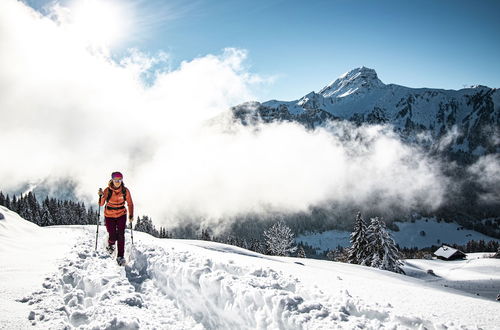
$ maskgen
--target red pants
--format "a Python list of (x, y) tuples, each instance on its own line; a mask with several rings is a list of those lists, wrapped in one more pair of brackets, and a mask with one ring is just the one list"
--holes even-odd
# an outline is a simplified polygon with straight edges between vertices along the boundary
[(114, 245), (117, 240), (118, 243), (118, 252), (117, 257), (124, 257), (125, 230), (126, 226), (126, 221), (127, 213), (122, 216), (115, 218), (105, 217), (105, 223), (109, 237), (108, 241), (109, 245)]

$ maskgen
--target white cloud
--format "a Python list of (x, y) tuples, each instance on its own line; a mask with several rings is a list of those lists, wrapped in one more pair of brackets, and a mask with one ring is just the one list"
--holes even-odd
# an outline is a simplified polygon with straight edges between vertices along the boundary
[(491, 154), (479, 158), (475, 163), (468, 168), (468, 172), (473, 176), (473, 180), (479, 184), (480, 184), (484, 191), (479, 197), (485, 202), (498, 202), (500, 195), (500, 158), (498, 154)]
[(7, 0), (0, 3), (0, 151), (3, 156), (0, 174), (0, 189), (8, 189), (26, 181), (36, 182), (42, 178), (70, 177), (78, 182), (79, 196), (93, 200), (97, 187), (105, 185), (112, 170), (122, 170), (136, 202), (138, 214), (149, 214), (156, 220), (174, 221), (182, 214), (198, 215), (210, 219), (247, 212), (286, 211), (306, 210), (308, 206), (334, 202), (373, 202), (376, 196), (382, 205), (400, 204), (409, 207), (422, 203), (435, 208), (441, 202), (446, 181), (441, 176), (437, 165), (426, 159), (422, 153), (403, 144), (387, 127), (376, 126), (356, 128), (345, 123), (309, 132), (298, 124), (287, 123), (264, 125), (254, 128), (239, 126), (225, 127), (223, 121), (209, 126), (207, 120), (221, 115), (231, 106), (254, 98), (252, 90), (268, 80), (249, 72), (244, 63), (248, 55), (245, 50), (228, 48), (219, 55), (208, 55), (184, 62), (174, 70), (154, 70), (154, 78), (146, 85), (143, 75), (159, 64), (168, 65), (168, 54), (149, 56), (133, 49), (129, 57), (116, 62), (104, 53), (97, 52), (76, 41), (67, 29), (16, 1)]
[(440, 151), (444, 151), (447, 148), (459, 138), (462, 134), (456, 125), (455, 124), (452, 128), (443, 135), (437, 145), (437, 149)]

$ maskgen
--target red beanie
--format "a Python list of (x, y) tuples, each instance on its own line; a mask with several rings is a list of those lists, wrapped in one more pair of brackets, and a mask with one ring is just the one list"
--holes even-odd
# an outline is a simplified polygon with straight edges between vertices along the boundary
[(115, 171), (117, 172), (113, 172), (111, 176), (113, 178), (111, 179), (119, 178), (123, 179), (123, 176), (121, 172)]

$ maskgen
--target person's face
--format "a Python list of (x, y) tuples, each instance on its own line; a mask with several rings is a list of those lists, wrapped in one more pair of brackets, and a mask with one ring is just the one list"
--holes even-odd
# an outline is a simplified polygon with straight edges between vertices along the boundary
[(122, 179), (120, 178), (114, 178), (113, 180), (112, 178), (113, 184), (115, 187), (119, 187), (121, 185), (122, 181)]

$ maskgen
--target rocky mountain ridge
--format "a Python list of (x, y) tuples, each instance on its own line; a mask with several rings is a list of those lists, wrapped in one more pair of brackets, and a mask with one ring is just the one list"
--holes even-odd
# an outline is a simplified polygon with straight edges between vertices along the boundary
[(271, 100), (263, 103), (249, 102), (233, 107), (232, 112), (235, 119), (248, 125), (254, 122), (289, 121), (298, 122), (312, 129), (333, 120), (346, 120), (359, 124), (390, 124), (404, 139), (414, 141), (423, 132), (433, 140), (428, 146), (437, 149), (439, 141), (446, 135), (451, 135), (451, 141), (445, 146), (439, 145), (440, 150), (455, 159), (468, 163), (485, 154), (500, 152), (500, 90), (480, 85), (458, 90), (450, 90), (426, 88), (411, 88), (394, 84), (384, 84), (373, 69), (362, 67), (349, 71), (317, 92), (312, 92), (296, 100), (290, 101)]

